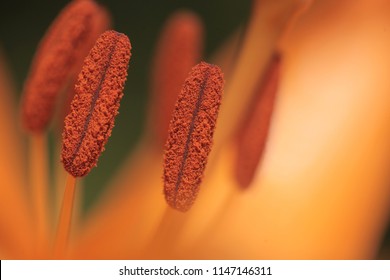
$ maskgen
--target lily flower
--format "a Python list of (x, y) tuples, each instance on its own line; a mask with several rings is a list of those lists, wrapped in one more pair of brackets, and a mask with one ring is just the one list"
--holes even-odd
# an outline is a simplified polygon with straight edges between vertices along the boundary
[[(361, 259), (376, 258), (388, 222), (390, 210), (390, 112), (386, 101), (390, 101), (389, 61), (390, 33), (390, 4), (387, 0), (365, 1), (313, 0), (254, 1), (247, 26), (232, 35), (205, 64), (202, 59), (205, 26), (195, 12), (179, 11), (169, 17), (158, 41), (150, 79), (151, 96), (145, 130), (136, 148), (112, 177), (105, 191), (85, 216), (81, 217), (79, 193), (84, 186), (81, 179), (95, 166), (112, 130), (122, 94), (131, 47), (125, 35), (109, 30), (108, 12), (91, 0), (73, 0), (63, 11), (42, 42), (33, 62), (22, 99), (22, 121), (27, 132), (20, 133), (14, 91), (4, 56), (0, 56), (0, 179), (0, 259), (57, 258), (80, 259)], [(63, 137), (55, 138), (63, 152), (53, 151), (54, 165), (48, 166), (48, 126), (56, 109), (54, 105), (61, 94), (73, 96), (73, 87), (75, 92), (63, 130)], [(67, 19), (66, 10), (79, 5), (86, 5), (76, 15)], [(23, 153), (23, 136), (29, 139), (28, 153)], [(90, 28), (80, 30), (82, 20), (91, 23)], [(68, 36), (56, 38), (56, 28)], [(58, 56), (61, 69), (54, 72)], [(134, 49), (136, 57), (137, 42), (130, 38)], [(71, 44), (80, 44), (78, 49), (70, 48)], [(68, 105), (58, 107), (68, 112)], [(94, 172), (104, 172), (97, 165)]]

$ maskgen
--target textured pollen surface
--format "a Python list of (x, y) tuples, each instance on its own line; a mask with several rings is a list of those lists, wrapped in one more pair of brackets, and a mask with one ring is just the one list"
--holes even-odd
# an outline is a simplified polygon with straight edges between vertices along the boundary
[(201, 62), (192, 69), (182, 88), (177, 100), (170, 124), (164, 160), (164, 191), (166, 199), (169, 205), (174, 208), (181, 211), (187, 211), (195, 201), (206, 165), (208, 155), (211, 151), (213, 134), (215, 129), (216, 122), (221, 101), (223, 86), (223, 75), (219, 67)]
[(165, 25), (159, 40), (157, 47), (152, 76), (152, 94), (153, 98), (152, 111), (154, 113), (152, 122), (155, 132), (156, 140), (163, 146), (167, 138), (168, 129), (175, 103), (184, 81), (193, 66), (199, 62), (201, 56), (203, 44), (203, 26), (201, 21), (196, 14), (186, 11), (179, 11), (172, 16)]
[(33, 61), (29, 75), (24, 86), (24, 90), (22, 104), (22, 122), (25, 129), (31, 132), (40, 132), (44, 130), (50, 121), (54, 110), (56, 98), (59, 93), (66, 85), (72, 75), (76, 75), (75, 68), (84, 58), (98, 36), (97, 32), (102, 32), (104, 27), (108, 25), (108, 15), (104, 9), (91, 0), (81, 0), (77, 1), (73, 1), (64, 8), (46, 33), (40, 44)]
[(71, 104), (71, 111), (65, 119), (65, 125), (63, 133), (63, 145), (61, 157), (64, 167), (69, 173), (75, 177), (85, 176), (97, 163), (98, 158), (104, 149), (104, 146), (110, 136), (119, 107), (127, 75), (127, 69), (131, 54), (131, 46), (128, 38), (126, 35), (112, 31), (107, 31), (101, 35), (85, 60), (83, 67), (75, 87), (75, 95)]
[(263, 154), (267, 142), (268, 136), (278, 85), (281, 60), (280, 56), (278, 54), (273, 57), (271, 62), (263, 79), (260, 80), (260, 84), (255, 95), (255, 99), (251, 106), (238, 134), (237, 149), (237, 157), (235, 165), (235, 173), (237, 181), (242, 188), (247, 188), (251, 183)]

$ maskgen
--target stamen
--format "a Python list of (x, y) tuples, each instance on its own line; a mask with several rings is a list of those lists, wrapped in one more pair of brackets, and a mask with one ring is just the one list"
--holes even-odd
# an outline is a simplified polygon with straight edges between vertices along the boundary
[(199, 62), (203, 46), (203, 28), (202, 23), (198, 16), (190, 12), (184, 11), (180, 11), (173, 15), (168, 21), (165, 26), (157, 46), (157, 51), (154, 63), (152, 77), (152, 94), (153, 98), (151, 107), (153, 113), (152, 120), (152, 128), (155, 132), (153, 136), (156, 137), (158, 142), (163, 146), (167, 138), (167, 133), (175, 102), (185, 79), (190, 71), (193, 65)]
[(78, 74), (74, 71), (76, 65), (79, 65), (78, 61), (82, 61), (87, 51), (91, 46), (91, 41), (97, 38), (96, 32), (98, 32), (107, 25), (108, 19), (107, 13), (93, 1), (89, 0), (80, 0), (78, 1), (73, 1), (67, 6), (63, 10), (51, 26), (40, 44), (31, 67), (29, 75), (25, 83), (22, 104), (22, 121), (24, 128), (31, 132), (40, 132), (44, 130), (50, 121), (54, 109), (57, 96), (66, 85), (71, 76)]
[(54, 249), (54, 258), (63, 258), (65, 255), (67, 247), (71, 225), (73, 206), (74, 202), (76, 182), (76, 178), (68, 174), (65, 189), (62, 206), (60, 214), (58, 226), (57, 230), (57, 234)]
[(235, 168), (235, 172), (236, 180), (242, 188), (247, 188), (251, 183), (259, 163), (261, 159), (267, 142), (270, 125), (278, 86), (281, 58), (279, 54), (275, 54), (272, 59), (264, 77), (260, 81), (257, 92), (254, 96), (254, 101), (250, 104), (252, 105), (243, 121), (243, 122), (238, 132), (237, 151), (237, 156)]
[(75, 89), (76, 93), (71, 105), (71, 111), (65, 120), (65, 125), (63, 133), (63, 145), (61, 157), (64, 167), (69, 173), (75, 177), (85, 176), (97, 163), (98, 158), (103, 151), (106, 143), (111, 134), (115, 118), (118, 113), (119, 103), (123, 95), (123, 90), (127, 75), (127, 69), (131, 54), (131, 46), (128, 38), (126, 35), (112, 31), (107, 31), (101, 35), (85, 60), (83, 68), (79, 76)]
[(223, 75), (219, 67), (202, 62), (192, 69), (178, 97), (170, 124), (164, 162), (164, 191), (166, 199), (169, 205), (174, 208), (181, 211), (187, 211), (195, 201), (206, 165), (208, 155), (211, 150), (213, 136), (220, 105), (224, 81), (223, 80)]
[(37, 236), (36, 249), (37, 256), (41, 256), (45, 254), (48, 245), (49, 227), (49, 207), (48, 203), (49, 191), (49, 176), (48, 178), (49, 171), (47, 147), (47, 139), (44, 134), (39, 133), (30, 138), (30, 144), (29, 153), (30, 151), (29, 175), (33, 210), (35, 215), (34, 223), (37, 231), (36, 232)]

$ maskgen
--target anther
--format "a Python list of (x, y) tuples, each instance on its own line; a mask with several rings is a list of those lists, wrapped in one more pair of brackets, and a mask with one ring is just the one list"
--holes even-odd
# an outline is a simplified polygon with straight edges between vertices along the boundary
[(49, 123), (52, 117), (57, 97), (76, 73), (75, 69), (84, 58), (98, 36), (97, 32), (101, 32), (107, 26), (109, 19), (105, 10), (93, 1), (89, 0), (81, 0), (77, 1), (72, 1), (69, 5), (65, 7), (46, 33), (40, 44), (33, 61), (29, 75), (24, 86), (24, 90), (22, 104), (22, 121), (24, 128), (31, 132), (37, 133), (43, 131)]
[(128, 37), (126, 35), (112, 31), (106, 31), (99, 38), (84, 62), (84, 64), (75, 87), (75, 96), (72, 101), (71, 106), (71, 111), (65, 119), (65, 125), (63, 133), (63, 145), (61, 159), (66, 170), (75, 177), (85, 176), (97, 163), (98, 158), (103, 151), (106, 143), (111, 133), (121, 100), (126, 79), (131, 47)]
[(165, 197), (169, 205), (174, 208), (181, 211), (187, 211), (195, 201), (206, 165), (208, 156), (211, 150), (213, 137), (222, 96), (223, 84), (224, 84), (223, 75), (219, 67), (202, 62), (192, 69), (178, 97), (169, 127), (169, 133), (167, 141), (164, 162), (164, 189)]
[(267, 141), (275, 102), (279, 79), (279, 73), (281, 61), (280, 55), (276, 54), (273, 57), (263, 78), (259, 80), (259, 85), (256, 90), (256, 93), (246, 116), (244, 117), (243, 122), (237, 134), (237, 156), (235, 166), (235, 176), (237, 181), (242, 188), (247, 188), (251, 183), (263, 155)]
[(153, 135), (158, 143), (162, 147), (167, 138), (167, 133), (171, 116), (179, 93), (185, 79), (193, 66), (199, 62), (203, 46), (203, 26), (201, 21), (197, 15), (188, 11), (179, 11), (169, 18), (163, 30), (158, 42), (153, 68), (152, 77), (152, 101), (151, 106), (152, 114), (151, 127), (154, 133)]

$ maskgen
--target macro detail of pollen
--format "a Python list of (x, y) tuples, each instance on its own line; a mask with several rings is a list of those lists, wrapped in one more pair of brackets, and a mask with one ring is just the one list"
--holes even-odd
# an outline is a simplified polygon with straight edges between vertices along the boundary
[(164, 191), (168, 204), (177, 209), (184, 211), (188, 210), (194, 201), (198, 193), (204, 170), (206, 166), (207, 157), (211, 150), (213, 133), (215, 128), (222, 95), (223, 81), (223, 76), (220, 69), (216, 66), (202, 62), (191, 70), (188, 77), (184, 83), (183, 88), (178, 97), (170, 125), (168, 139), (166, 144), (166, 148), (164, 168)]
[(66, 170), (76, 177), (84, 176), (88, 172), (96, 165), (98, 157), (104, 149), (104, 146), (111, 134), (115, 117), (118, 113), (119, 103), (123, 95), (124, 84), (126, 80), (128, 63), (130, 59), (130, 51), (131, 47), (128, 38), (123, 34), (118, 33), (114, 31), (107, 31), (97, 40), (96, 44), (84, 61), (84, 65), (76, 83), (75, 88), (76, 93), (71, 105), (71, 113), (66, 117), (63, 138), (63, 148), (61, 156), (62, 161)]
[(301, 1), (297, 0), (193, 1), (155, 1), (152, 10), (149, 1), (42, 0), (32, 5), (9, 2), (0, 14), (0, 259), (254, 259), (390, 259), (389, 228), (390, 206), (390, 49), (390, 2), (386, 0), (321, 0)]

